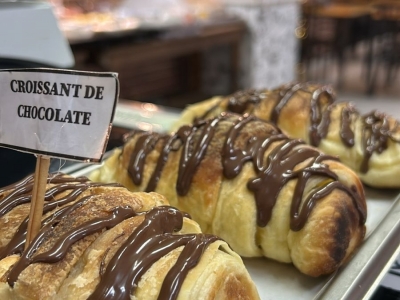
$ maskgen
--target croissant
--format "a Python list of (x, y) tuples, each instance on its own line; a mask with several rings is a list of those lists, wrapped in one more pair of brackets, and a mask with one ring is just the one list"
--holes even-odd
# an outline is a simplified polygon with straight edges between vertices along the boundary
[(342, 162), (356, 172), (364, 183), (374, 188), (400, 188), (400, 126), (395, 119), (385, 114), (374, 111), (362, 116), (351, 103), (345, 102), (335, 103), (336, 96), (334, 91), (330, 86), (307, 83), (294, 83), (281, 86), (273, 90), (254, 90), (240, 91), (230, 96), (224, 97), (214, 97), (208, 100), (188, 106), (182, 113), (181, 117), (171, 130), (174, 130), (183, 124), (188, 124), (197, 119), (202, 119), (216, 116), (223, 111), (228, 111), (242, 114), (246, 113), (253, 114), (262, 119), (272, 122), (282, 129), (289, 137), (302, 139), (311, 145), (317, 147), (327, 154), (339, 157)]
[(0, 190), (0, 279), (0, 299), (168, 299), (232, 299), (233, 293), (236, 299), (259, 299), (256, 288), (239, 256), (219, 237), (202, 233), (197, 223), (190, 219), (189, 215), (171, 207), (165, 197), (155, 193), (132, 193), (118, 184), (93, 183), (83, 176), (76, 178), (58, 173), (49, 175), (41, 230), (29, 245), (24, 250), (32, 180), (32, 176)]
[(116, 181), (133, 191), (153, 191), (165, 195), (172, 205), (188, 212), (201, 225), (202, 231), (220, 236), (242, 257), (267, 257), (281, 262), (292, 263), (303, 273), (314, 277), (334, 272), (349, 258), (362, 241), (365, 235), (366, 203), (362, 184), (354, 172), (333, 158), (297, 139), (290, 139), (275, 126), (254, 116), (223, 113), (218, 117), (183, 126), (174, 133), (166, 134), (135, 131), (128, 136), (122, 149), (116, 149), (100, 168), (89, 175), (91, 179), (107, 182)]

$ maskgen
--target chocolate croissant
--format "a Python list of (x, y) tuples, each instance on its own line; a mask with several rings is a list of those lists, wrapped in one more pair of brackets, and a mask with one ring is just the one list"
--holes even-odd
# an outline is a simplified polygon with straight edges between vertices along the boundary
[(174, 133), (165, 134), (135, 131), (129, 135), (123, 148), (117, 149), (103, 165), (89, 176), (94, 180), (118, 182), (134, 191), (155, 191), (166, 196), (172, 205), (188, 212), (200, 225), (203, 231), (220, 236), (242, 257), (267, 257), (281, 262), (292, 263), (303, 273), (314, 277), (334, 272), (348, 259), (363, 240), (365, 233), (366, 205), (363, 187), (355, 173), (332, 157), (327, 155), (297, 139), (290, 139), (272, 124), (252, 116), (223, 113), (218, 117), (183, 126)]
[(166, 198), (156, 193), (133, 193), (117, 184), (94, 183), (83, 177), (75, 178), (58, 173), (49, 175), (41, 230), (29, 245), (25, 247), (28, 214), (31, 197), (32, 177), (27, 178), (11, 186), (0, 190), (0, 279), (0, 299), (171, 299), (232, 299), (233, 293), (237, 299), (259, 299), (256, 288), (239, 256), (219, 237), (201, 233), (199, 226), (188, 215), (168, 205)]
[(190, 124), (193, 120), (214, 117), (224, 111), (228, 111), (242, 114), (247, 113), (272, 122), (282, 129), (289, 137), (302, 139), (311, 145), (317, 147), (327, 154), (339, 157), (342, 162), (356, 172), (363, 182), (371, 187), (384, 188), (400, 188), (400, 127), (397, 121), (388, 115), (374, 111), (362, 116), (351, 103), (335, 103), (335, 93), (330, 86), (319, 85), (308, 83), (286, 84), (275, 90), (254, 90), (240, 91), (230, 96), (224, 97), (216, 97), (187, 107), (183, 112), (180, 119), (172, 130), (184, 124)]

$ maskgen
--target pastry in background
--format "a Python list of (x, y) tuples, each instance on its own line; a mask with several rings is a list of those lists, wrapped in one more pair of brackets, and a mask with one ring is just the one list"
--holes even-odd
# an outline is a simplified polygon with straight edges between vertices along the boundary
[(365, 233), (366, 203), (362, 184), (354, 172), (331, 156), (326, 155), (316, 148), (306, 145), (301, 139), (290, 139), (275, 126), (254, 116), (223, 113), (220, 116), (181, 127), (171, 134), (165, 134), (136, 131), (129, 135), (123, 148), (115, 151), (98, 170), (88, 176), (96, 181), (118, 182), (133, 191), (153, 191), (165, 195), (173, 206), (189, 213), (200, 225), (203, 231), (220, 236), (227, 241), (233, 250), (244, 257), (267, 257), (281, 262), (292, 263), (303, 273), (314, 277), (334, 272), (347, 261), (363, 240)]
[(397, 121), (388, 115), (374, 111), (368, 114), (361, 115), (351, 103), (341, 102), (335, 103), (335, 92), (330, 86), (307, 83), (294, 83), (284, 85), (272, 90), (253, 90), (241, 91), (229, 96), (219, 96), (188, 106), (182, 113), (181, 117), (172, 129), (172, 131), (184, 124), (190, 124), (195, 120), (215, 117), (224, 111), (234, 112), (241, 114), (252, 114), (262, 119), (273, 122), (290, 137), (303, 139), (307, 143), (320, 149), (327, 154), (339, 157), (341, 161), (355, 171), (364, 183), (374, 188), (400, 188), (400, 127)]
[(0, 190), (0, 299), (196, 299), (232, 299), (232, 293), (238, 299), (259, 299), (257, 291), (240, 257), (219, 237), (201, 233), (199, 226), (184, 213), (168, 205), (166, 198), (156, 193), (133, 193), (117, 184), (94, 183), (83, 177), (75, 178), (58, 173), (49, 175), (41, 230), (28, 247), (24, 250), (32, 186), (32, 176)]

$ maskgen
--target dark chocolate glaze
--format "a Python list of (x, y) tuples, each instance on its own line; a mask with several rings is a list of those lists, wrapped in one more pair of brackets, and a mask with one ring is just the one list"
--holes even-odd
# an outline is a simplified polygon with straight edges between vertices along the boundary
[(120, 248), (110, 261), (96, 289), (88, 299), (89, 300), (99, 299), (128, 300), (138, 283), (142, 275), (159, 259), (180, 246), (185, 246), (173, 267), (169, 271), (164, 280), (159, 294), (158, 299), (176, 299), (180, 290), (182, 284), (188, 272), (197, 264), (208, 245), (219, 239), (215, 235), (195, 234), (174, 235), (173, 233), (181, 229), (183, 222), (183, 216), (181, 212), (174, 208), (170, 207), (157, 207), (146, 213), (144, 222), (140, 224)]
[(261, 91), (254, 90), (253, 88), (249, 90), (239, 91), (235, 93), (229, 97), (228, 106), (228, 111), (239, 114), (249, 113), (253, 113), (255, 107), (260, 103), (265, 96)]
[[(65, 177), (61, 174), (50, 174), (48, 182), (56, 184), (46, 190), (46, 196), (51, 197), (70, 189), (67, 195), (59, 199), (45, 202), (44, 213), (55, 212), (42, 221), (42, 226), (40, 231), (24, 252), (24, 247), (28, 221), (28, 217), (22, 222), (17, 232), (7, 246), (0, 251), (1, 259), (12, 254), (21, 254), (20, 258), (11, 268), (7, 275), (7, 283), (13, 287), (19, 276), (29, 265), (36, 263), (57, 263), (65, 257), (73, 244), (87, 236), (112, 228), (124, 220), (135, 216), (144, 215), (144, 220), (120, 247), (106, 266), (103, 260), (99, 266), (101, 281), (89, 299), (130, 299), (142, 276), (154, 263), (173, 250), (182, 246), (184, 247), (175, 264), (168, 272), (163, 282), (158, 299), (176, 299), (188, 272), (197, 265), (208, 246), (220, 238), (213, 235), (201, 234), (173, 234), (182, 229), (183, 217), (190, 218), (188, 214), (168, 206), (156, 207), (147, 212), (135, 212), (130, 206), (117, 206), (104, 216), (97, 216), (81, 224), (71, 228), (61, 235), (47, 251), (37, 254), (38, 250), (57, 225), (65, 218), (69, 218), (73, 212), (90, 201), (96, 201), (95, 194), (76, 199), (90, 187), (103, 186), (121, 186), (117, 184), (107, 184), (90, 182), (86, 177), (77, 178)], [(22, 194), (27, 198), (24, 202), (29, 202), (30, 198), (27, 192), (34, 178), (30, 177), (4, 189), (3, 192), (11, 191), (13, 196), (2, 200), (9, 202), (17, 201), (19, 203), (9, 205), (14, 208), (22, 202), (18, 200)]]
[(84, 197), (73, 204), (67, 207), (62, 208), (57, 212), (57, 216), (52, 217), (50, 222), (49, 222), (44, 226), (41, 229), (29, 245), (27, 249), (23, 252), (20, 259), (11, 269), (8, 275), (7, 280), (10, 286), (13, 287), (20, 273), (33, 262), (32, 258), (34, 254), (43, 242), (46, 237), (53, 228), (53, 227), (57, 225), (63, 217), (67, 217), (71, 212), (85, 204), (92, 196)]
[(350, 106), (350, 105), (343, 108), (341, 114), (341, 121), (340, 136), (343, 143), (348, 147), (353, 147), (355, 144), (355, 137), (354, 132), (352, 129), (352, 121), (353, 115), (356, 115), (357, 113), (353, 106)]
[(149, 134), (144, 134), (139, 138), (134, 150), (135, 155), (138, 159), (138, 163), (136, 164), (132, 164), (128, 170), (129, 174), (130, 174), (133, 181), (136, 185), (140, 185), (142, 181), (142, 177), (135, 175), (138, 174), (142, 174), (143, 172), (145, 160), (143, 158), (147, 156), (154, 148), (158, 140), (159, 139), (155, 139), (153, 135)]
[[(213, 138), (217, 126), (219, 122), (219, 119), (214, 119), (207, 122), (198, 128), (199, 129), (201, 138), (196, 139), (195, 137), (197, 132), (192, 130), (189, 135), (187, 132), (187, 128), (183, 127), (178, 130), (178, 136), (187, 138), (183, 142), (183, 146), (181, 155), (180, 160), (177, 183), (176, 187), (178, 194), (183, 195), (187, 194), (189, 190), (192, 179), (198, 166), (205, 156), (208, 146)], [(186, 133), (183, 135), (179, 135), (182, 129)]]
[[(0, 193), (7, 193), (7, 190), (11, 192), (0, 200), (0, 217), (4, 215), (15, 207), (22, 204), (30, 202), (32, 193), (34, 176), (31, 175), (12, 185), (10, 185), (0, 190)], [(58, 184), (64, 183), (79, 182), (84, 182), (89, 180), (85, 177), (74, 178), (62, 176), (62, 173), (54, 173), (49, 176), (47, 183)], [(45, 201), (52, 200), (55, 195), (63, 191), (69, 187), (67, 186), (66, 188), (60, 187), (54, 188), (45, 192)]]
[[(390, 130), (389, 121), (388, 116), (382, 113), (376, 111), (372, 111), (371, 113), (362, 116), (363, 123), (363, 129), (362, 142), (364, 153), (364, 157), (361, 166), (360, 171), (364, 173), (368, 172), (369, 166), (369, 161), (373, 153), (375, 152), (379, 154), (387, 149), (389, 140), (391, 140), (396, 143), (400, 143), (400, 140), (393, 137), (394, 131)], [(396, 123), (396, 129), (398, 126)]]
[(386, 114), (374, 111), (364, 115), (360, 115), (358, 111), (351, 105), (347, 105), (342, 108), (340, 124), (341, 123), (340, 134), (343, 144), (350, 148), (355, 145), (354, 123), (356, 119), (360, 119), (362, 123), (362, 133), (361, 133), (363, 157), (359, 171), (362, 173), (367, 173), (369, 169), (369, 162), (371, 157), (374, 152), (379, 154), (387, 149), (389, 140), (395, 143), (400, 143), (400, 140), (395, 138), (394, 135), (395, 131), (399, 129), (397, 124), (394, 125), (392, 129), (390, 129), (389, 118)]
[[(329, 114), (325, 109), (335, 101), (335, 95), (331, 86), (319, 86), (308, 83), (292, 83), (283, 86), (268, 93), (252, 89), (250, 90), (239, 91), (228, 97), (228, 101), (226, 110), (230, 112), (241, 114), (245, 113), (250, 114), (254, 113), (257, 108), (262, 101), (274, 101), (274, 105), (271, 111), (270, 115), (267, 119), (277, 125), (282, 110), (290, 101), (295, 94), (299, 91), (310, 94), (311, 103), (310, 104), (310, 121), (309, 134), (310, 144), (314, 146), (318, 146), (321, 140), (326, 136), (329, 124)], [(220, 99), (222, 100), (205, 112), (199, 119), (204, 119), (212, 115), (215, 110), (219, 108), (221, 104), (226, 99)], [(321, 100), (326, 98), (326, 101)]]
[[(306, 92), (310, 94), (310, 121), (309, 136), (311, 145), (318, 147), (322, 140), (327, 136), (329, 127), (331, 121), (330, 116), (335, 96), (330, 86), (317, 86), (313, 88), (311, 84), (307, 83), (288, 84), (278, 89), (279, 95), (272, 110), (268, 120), (276, 124), (278, 124), (282, 109), (284, 108), (298, 91)], [(393, 138), (394, 131), (389, 129), (388, 117), (384, 114), (374, 111), (361, 117), (363, 124), (362, 143), (364, 156), (359, 170), (362, 174), (368, 172), (369, 166), (369, 160), (374, 152), (381, 153), (387, 148), (389, 139), (399, 144), (400, 140)], [(241, 114), (246, 113), (254, 113), (256, 107), (262, 100), (269, 101), (269, 97), (262, 98), (260, 92), (251, 90), (236, 93), (229, 98), (228, 111), (236, 112)], [(355, 143), (354, 124), (354, 120), (360, 115), (352, 105), (347, 105), (342, 109), (339, 134), (343, 144), (347, 147), (353, 147)], [(321, 95), (325, 95), (328, 101), (325, 104), (321, 99)], [(207, 111), (208, 116), (212, 111)]]
[[(241, 116), (225, 113), (216, 118), (189, 126), (182, 127), (178, 132), (182, 131), (186, 134), (173, 134), (168, 137), (163, 136), (165, 141), (152, 178), (156, 178), (148, 186), (148, 191), (155, 189), (169, 153), (177, 150), (170, 147), (178, 138), (182, 147), (176, 188), (177, 194), (182, 196), (189, 192), (191, 181), (213, 138), (221, 121), (230, 120), (231, 124), (220, 152), (224, 176), (229, 179), (233, 178), (239, 174), (245, 162), (252, 162), (255, 173), (255, 178), (249, 179), (248, 188), (254, 192), (257, 211), (257, 225), (263, 227), (267, 225), (271, 217), (272, 210), (280, 192), (287, 182), (293, 179), (298, 179), (292, 201), (291, 230), (300, 230), (304, 225), (316, 202), (324, 197), (335, 189), (343, 190), (353, 199), (354, 205), (359, 213), (361, 225), (365, 223), (366, 211), (360, 195), (353, 189), (340, 182), (337, 177), (323, 160), (337, 160), (337, 158), (321, 154), (317, 149), (303, 146), (304, 142), (287, 138), (279, 129), (269, 124), (264, 132), (258, 136), (250, 136), (245, 143), (241, 143), (239, 148), (237, 142), (246, 125), (251, 127), (253, 122), (265, 122), (253, 116)], [(315, 187), (312, 197), (304, 195), (304, 188), (309, 178), (315, 174), (326, 178), (319, 186)], [(129, 165), (136, 164), (145, 157), (139, 158), (134, 151), (130, 158)], [(295, 167), (309, 159), (308, 165), (293, 171)], [(306, 202), (300, 208), (300, 201), (306, 196)], [(160, 134), (153, 133), (155, 139), (159, 138)], [(266, 151), (270, 151), (266, 158), (265, 155)], [(134, 176), (142, 177), (141, 173)]]
[[(251, 90), (239, 91), (225, 99), (223, 98), (218, 103), (203, 114), (199, 119), (203, 119), (213, 115), (213, 112), (224, 106), (223, 102), (227, 100), (226, 111), (242, 114), (246, 113), (253, 114), (262, 101), (271, 101), (274, 103), (270, 115), (265, 118), (278, 125), (281, 112), (284, 108), (299, 91), (309, 94), (310, 100), (310, 115), (309, 138), (311, 145), (318, 147), (323, 139), (327, 136), (331, 119), (331, 112), (334, 106), (335, 96), (333, 89), (329, 86), (320, 85), (316, 85), (309, 83), (292, 83), (283, 86), (268, 93), (262, 93), (261, 91)], [(340, 128), (339, 132), (342, 143), (347, 147), (352, 148), (355, 144), (354, 122), (357, 118), (361, 118), (363, 123), (362, 141), (363, 159), (359, 170), (362, 174), (368, 172), (369, 166), (369, 161), (373, 153), (382, 153), (387, 147), (389, 139), (398, 144), (400, 141), (393, 137), (394, 130), (389, 130), (388, 121), (388, 117), (382, 113), (372, 112), (362, 117), (352, 105), (348, 105), (342, 108), (340, 119)]]
[(34, 255), (38, 248), (51, 230), (59, 223), (62, 218), (67, 217), (71, 211), (83, 205), (83, 203), (90, 199), (91, 196), (80, 199), (76, 204), (65, 210), (50, 222), (43, 227), (15, 265), (11, 269), (7, 278), (9, 285), (13, 287), (20, 273), (31, 264), (40, 262), (45, 263), (56, 263), (63, 259), (72, 245), (73, 244), (87, 236), (105, 229), (111, 228), (128, 218), (134, 216), (134, 211), (129, 207), (116, 207), (109, 216), (100, 218), (95, 218), (77, 227), (72, 229), (57, 240), (50, 250), (35, 256)]
[[(321, 140), (326, 136), (327, 132), (326, 120), (322, 117), (329, 117), (329, 114), (324, 114), (325, 108), (335, 101), (335, 96), (332, 87), (328, 86), (315, 86), (309, 83), (292, 83), (294, 84), (289, 84), (279, 89), (279, 95), (275, 101), (276, 101), (271, 113), (269, 120), (275, 124), (278, 124), (279, 118), (282, 110), (289, 102), (295, 94), (299, 91), (310, 94), (310, 121), (309, 134), (310, 144), (314, 146), (318, 146)], [(326, 98), (327, 102), (322, 101)]]
[[(45, 200), (47, 200), (43, 208), (43, 214), (45, 214), (52, 211), (58, 207), (61, 207), (74, 201), (85, 191), (90, 187), (103, 186), (116, 187), (122, 185), (114, 183), (107, 184), (90, 182), (86, 177), (81, 177), (77, 179), (69, 178), (63, 178), (61, 174), (51, 181), (53, 184), (60, 183), (48, 189), (45, 194)], [(25, 244), (29, 217), (26, 217), (17, 230), (14, 236), (6, 246), (0, 249), (0, 259), (13, 254), (20, 254), (23, 252)], [(68, 190), (70, 191), (67, 195), (57, 200), (53, 200), (56, 195)], [(59, 213), (57, 212), (42, 222), (42, 225), (46, 223)], [(26, 195), (27, 201), (31, 202), (31, 195)], [(17, 199), (9, 198), (6, 200), (11, 203)], [(75, 184), (70, 184), (74, 182)], [(17, 206), (13, 204), (12, 206)]]

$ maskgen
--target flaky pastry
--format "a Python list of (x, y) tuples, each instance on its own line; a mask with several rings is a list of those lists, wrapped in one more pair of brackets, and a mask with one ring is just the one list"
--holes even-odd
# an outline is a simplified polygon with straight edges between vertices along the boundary
[(245, 257), (268, 257), (281, 262), (292, 263), (303, 273), (314, 277), (334, 272), (349, 258), (362, 241), (365, 233), (366, 205), (362, 183), (353, 171), (339, 162), (335, 157), (329, 156), (297, 139), (290, 139), (272, 124), (252, 116), (223, 113), (218, 117), (183, 126), (171, 134), (164, 134), (135, 131), (129, 135), (123, 148), (115, 150), (112, 156), (105, 161), (104, 165), (90, 175), (93, 180), (107, 182), (118, 182), (133, 191), (154, 191), (166, 196), (172, 205), (188, 212), (200, 225), (203, 231), (220, 236), (239, 254)]
[(198, 119), (204, 119), (214, 117), (225, 111), (243, 114), (252, 114), (264, 120), (271, 121), (284, 131), (289, 137), (302, 139), (307, 143), (320, 149), (327, 154), (339, 157), (342, 162), (356, 172), (363, 182), (371, 187), (382, 188), (400, 188), (400, 126), (395, 119), (386, 114), (374, 111), (364, 115), (360, 114), (352, 104), (347, 102), (335, 102), (336, 97), (334, 90), (330, 86), (307, 83), (294, 83), (285, 85), (272, 90), (251, 90), (241, 91), (229, 96), (219, 96), (188, 106), (172, 129), (172, 131), (184, 124), (189, 124)]
[(234, 299), (259, 299), (256, 288), (239, 256), (219, 237), (201, 233), (199, 226), (184, 213), (170, 206), (165, 197), (155, 193), (133, 193), (117, 184), (94, 183), (83, 177), (75, 178), (58, 173), (49, 175), (41, 230), (25, 250), (26, 227), (32, 186), (32, 177), (0, 190), (0, 242), (0, 299), (146, 299)]

